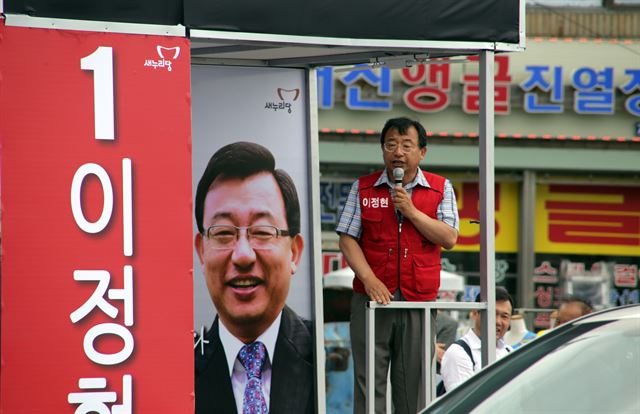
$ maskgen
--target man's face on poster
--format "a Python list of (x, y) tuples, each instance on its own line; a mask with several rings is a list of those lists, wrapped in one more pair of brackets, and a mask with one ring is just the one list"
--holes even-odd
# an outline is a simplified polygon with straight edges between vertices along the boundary
[[(204, 202), (203, 224), (206, 234), (196, 236), (196, 245), (210, 295), (222, 321), (229, 330), (257, 330), (256, 336), (263, 332), (273, 321), (283, 308), (288, 294), (291, 278), (299, 263), (304, 241), (299, 234), (293, 237), (281, 235), (265, 240), (262, 232), (254, 232), (255, 229), (276, 229), (288, 230), (284, 201), (277, 182), (271, 173), (262, 172), (243, 179), (218, 177), (211, 185)], [(228, 243), (219, 243), (224, 237), (229, 238), (224, 225), (240, 227), (240, 231), (229, 227), (230, 234), (237, 233)], [(265, 226), (246, 230), (250, 226)], [(212, 233), (211, 226), (218, 233)]]

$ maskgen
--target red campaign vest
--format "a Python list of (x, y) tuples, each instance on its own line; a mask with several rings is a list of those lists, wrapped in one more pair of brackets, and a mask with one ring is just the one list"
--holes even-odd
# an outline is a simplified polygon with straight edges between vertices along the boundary
[[(373, 186), (383, 172), (379, 171), (359, 178), (359, 192), (362, 223), (362, 231), (359, 244), (369, 265), (376, 276), (394, 293), (398, 287), (398, 279), (403, 297), (409, 301), (431, 301), (436, 299), (440, 283), (440, 255), (441, 247), (432, 243), (420, 234), (408, 218), (403, 220), (400, 240), (398, 244), (398, 222), (388, 185)], [(443, 197), (445, 178), (438, 175), (422, 172), (431, 187), (415, 186), (412, 191), (412, 202), (419, 210), (433, 218), (437, 218), (437, 208)], [(365, 294), (364, 286), (357, 276), (353, 283), (354, 291)], [(400, 269), (400, 278), (398, 278), (398, 265)]]

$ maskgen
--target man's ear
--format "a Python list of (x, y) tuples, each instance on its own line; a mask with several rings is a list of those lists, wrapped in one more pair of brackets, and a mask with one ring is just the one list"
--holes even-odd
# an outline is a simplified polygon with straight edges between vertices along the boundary
[(195, 237), (194, 242), (195, 248), (198, 255), (201, 266), (204, 262), (203, 255), (203, 244), (202, 235), (201, 233), (197, 233)]
[(291, 274), (293, 275), (296, 271), (300, 261), (304, 247), (304, 240), (301, 234), (298, 234), (292, 238), (291, 245), (291, 250), (292, 254), (291, 259)]

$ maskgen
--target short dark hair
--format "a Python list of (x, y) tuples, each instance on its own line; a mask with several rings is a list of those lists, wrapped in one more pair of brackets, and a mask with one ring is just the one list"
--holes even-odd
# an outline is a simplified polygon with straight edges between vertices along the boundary
[(405, 134), (409, 128), (413, 126), (416, 130), (418, 134), (418, 142), (420, 148), (425, 148), (427, 145), (427, 137), (425, 128), (418, 121), (405, 117), (400, 117), (387, 120), (382, 130), (380, 137), (380, 141), (381, 145), (384, 145), (385, 137), (387, 133), (390, 129), (397, 129), (400, 134)]
[(263, 172), (271, 173), (277, 183), (282, 195), (285, 209), (287, 223), (290, 236), (296, 236), (300, 231), (300, 205), (294, 182), (287, 172), (281, 169), (275, 169), (275, 160), (272, 153), (265, 147), (256, 143), (248, 142), (236, 142), (222, 147), (212, 155), (197, 187), (195, 201), (195, 217), (199, 232), (204, 235), (205, 230), (203, 225), (204, 201), (211, 185), (216, 178), (224, 179), (231, 179), (235, 178), (244, 179)]
[[(505, 288), (501, 286), (496, 286), (495, 291), (495, 300), (496, 302), (505, 301), (509, 301), (511, 305), (512, 309), (512, 314), (515, 307), (514, 306), (514, 302), (511, 296)], [(475, 300), (477, 302), (481, 302), (481, 297), (480, 293), (478, 293)]]
[(583, 316), (593, 311), (593, 307), (591, 302), (587, 299), (581, 296), (577, 295), (566, 295), (561, 301), (562, 304), (576, 303), (580, 305)]

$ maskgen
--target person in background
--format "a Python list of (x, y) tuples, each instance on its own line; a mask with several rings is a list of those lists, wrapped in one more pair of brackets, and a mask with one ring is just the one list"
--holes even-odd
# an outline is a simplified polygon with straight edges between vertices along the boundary
[[(337, 226), (341, 251), (355, 273), (351, 311), (350, 331), (355, 374), (354, 393), (354, 412), (358, 414), (365, 412), (366, 353), (365, 308), (368, 300), (387, 305), (390, 301), (432, 301), (436, 299), (440, 282), (440, 248), (451, 249), (456, 244), (458, 235), (458, 214), (454, 191), (450, 182), (443, 177), (421, 170), (419, 165), (427, 153), (427, 138), (425, 128), (418, 122), (404, 117), (387, 120), (379, 138), (385, 169), (359, 178), (352, 186)], [(418, 410), (419, 389), (423, 354), (421, 310), (415, 309), (394, 309), (376, 311), (375, 342), (375, 405), (377, 414), (385, 411), (387, 382), (389, 367), (394, 410), (396, 414), (415, 414)], [(435, 312), (432, 312), (431, 331), (426, 337), (435, 338)]]
[[(474, 325), (460, 340), (463, 344), (455, 342), (448, 348), (443, 357), (442, 362), (441, 374), (446, 391), (450, 391), (482, 368), (481, 351), (481, 320), (479, 311), (472, 310), (471, 315)], [(496, 359), (501, 358), (511, 352), (511, 348), (505, 344), (503, 337), (509, 329), (513, 306), (513, 301), (506, 289), (497, 286), (495, 295), (496, 307)], [(479, 294), (475, 301), (481, 300)]]
[(587, 300), (578, 296), (569, 295), (563, 299), (559, 308), (556, 324), (555, 326), (559, 326), (565, 323), (582, 316), (591, 313), (593, 310), (591, 303)]
[(458, 322), (447, 313), (438, 309), (436, 320), (436, 349), (437, 371), (439, 374), (441, 361), (445, 351), (457, 338), (457, 334)]

